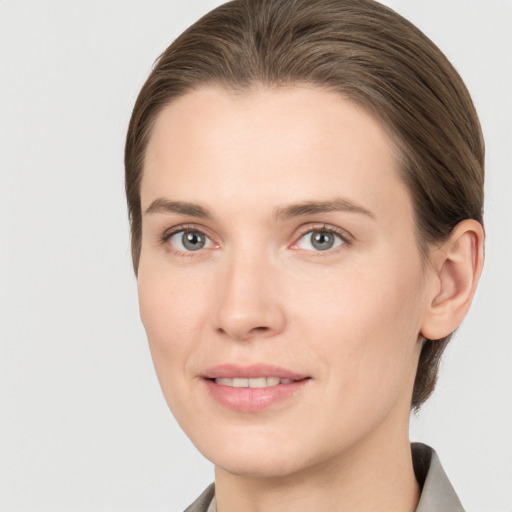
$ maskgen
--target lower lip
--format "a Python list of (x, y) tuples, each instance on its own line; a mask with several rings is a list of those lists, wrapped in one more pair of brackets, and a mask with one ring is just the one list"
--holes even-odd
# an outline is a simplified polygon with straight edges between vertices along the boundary
[(223, 406), (234, 411), (247, 412), (256, 412), (261, 411), (277, 403), (295, 396), (301, 391), (304, 386), (310, 379), (304, 379), (287, 384), (280, 384), (273, 386), (262, 388), (253, 388), (241, 387), (239, 388), (218, 384), (214, 380), (204, 379), (209, 392), (214, 399)]

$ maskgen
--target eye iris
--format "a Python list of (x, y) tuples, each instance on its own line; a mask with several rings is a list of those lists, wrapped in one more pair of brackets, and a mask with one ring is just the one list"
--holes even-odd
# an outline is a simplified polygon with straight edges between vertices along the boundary
[(311, 235), (311, 243), (314, 248), (321, 251), (330, 249), (333, 247), (335, 240), (334, 235), (331, 233), (318, 231), (314, 231)]
[(188, 250), (192, 251), (196, 251), (203, 248), (205, 245), (206, 239), (205, 241), (205, 236), (198, 232), (187, 231), (182, 234), (182, 243), (184, 247)]

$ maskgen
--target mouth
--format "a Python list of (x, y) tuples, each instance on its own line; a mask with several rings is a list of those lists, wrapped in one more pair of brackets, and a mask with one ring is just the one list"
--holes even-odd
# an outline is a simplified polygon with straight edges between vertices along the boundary
[(299, 396), (307, 383), (311, 380), (310, 376), (299, 374), (283, 368), (261, 364), (246, 366), (241, 366), (228, 364), (214, 367), (205, 372), (202, 377), (211, 398), (224, 407), (239, 412), (257, 412), (266, 409), (279, 402), (290, 401)]
[(281, 384), (290, 384), (297, 381), (289, 378), (269, 377), (245, 378), (219, 378), (213, 379), (216, 384), (237, 388), (264, 388), (277, 386)]

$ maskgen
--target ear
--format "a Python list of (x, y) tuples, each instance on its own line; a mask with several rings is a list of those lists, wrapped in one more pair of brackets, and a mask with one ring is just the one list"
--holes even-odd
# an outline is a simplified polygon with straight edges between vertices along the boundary
[(428, 277), (431, 281), (429, 288), (428, 304), (421, 328), (421, 333), (425, 338), (433, 340), (442, 338), (452, 333), (461, 323), (469, 310), (483, 266), (484, 256), (484, 231), (482, 225), (475, 220), (467, 219), (456, 225), (447, 241), (440, 247), (432, 251), (430, 255), (432, 273)]

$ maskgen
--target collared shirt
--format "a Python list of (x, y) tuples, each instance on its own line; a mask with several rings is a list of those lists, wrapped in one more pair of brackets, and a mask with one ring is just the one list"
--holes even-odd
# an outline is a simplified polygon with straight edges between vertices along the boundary
[[(465, 512), (451, 484), (442, 467), (436, 452), (430, 447), (421, 443), (413, 443), (411, 446), (415, 475), (422, 490), (416, 512)], [(216, 505), (214, 484), (211, 484), (195, 502), (187, 508), (184, 512), (216, 512)]]

